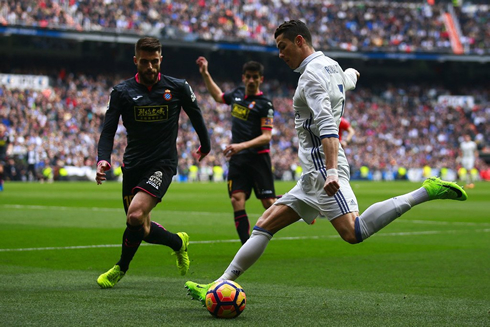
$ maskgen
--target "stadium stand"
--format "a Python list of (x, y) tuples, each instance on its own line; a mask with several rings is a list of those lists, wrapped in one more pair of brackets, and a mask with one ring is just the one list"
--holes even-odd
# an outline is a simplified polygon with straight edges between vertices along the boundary
[[(459, 140), (464, 133), (470, 133), (478, 143), (481, 157), (477, 165), (482, 178), (490, 179), (490, 88), (488, 84), (488, 59), (482, 63), (467, 63), (465, 58), (489, 58), (489, 5), (476, 1), (456, 8), (451, 13), (460, 29), (459, 36), (465, 55), (456, 57), (458, 62), (428, 63), (418, 56), (411, 60), (369, 57), (369, 62), (345, 55), (370, 52), (403, 54), (420, 52), (441, 54), (454, 52), (442, 15), (450, 11), (447, 2), (439, 1), (432, 6), (426, 1), (411, 2), (399, 1), (203, 1), (21, 1), (0, 1), (0, 41), (5, 47), (0, 52), (0, 121), (7, 127), (11, 144), (5, 169), (7, 180), (42, 180), (93, 179), (97, 141), (111, 86), (135, 73), (131, 61), (133, 40), (142, 34), (159, 36), (163, 40), (165, 60), (162, 70), (176, 69), (168, 74), (188, 79), (195, 91), (211, 133), (213, 151), (201, 164), (196, 163), (191, 154), (198, 147), (185, 113), (181, 118), (181, 129), (177, 145), (180, 156), (178, 181), (222, 180), (227, 170), (226, 160), (221, 153), (221, 145), (231, 139), (227, 105), (217, 105), (207, 93), (194, 64), (197, 55), (207, 51), (225, 66), (239, 68), (244, 61), (253, 57), (266, 63), (266, 80), (262, 89), (272, 96), (276, 110), (271, 151), (276, 179), (292, 180), (299, 176), (296, 154), (296, 134), (292, 126), (291, 98), (297, 76), (284, 68), (275, 55), (265, 48), (250, 52), (236, 48), (215, 50), (211, 47), (202, 48), (199, 42), (272, 45), (273, 27), (292, 16), (304, 17), (318, 34), (314, 37), (316, 48), (328, 51), (339, 51), (343, 67), (360, 67), (362, 77), (357, 90), (348, 93), (346, 116), (358, 132), (346, 151), (352, 167), (352, 178), (387, 179), (421, 179), (427, 166), (437, 174), (451, 172), (457, 179)], [(124, 128), (120, 125), (114, 149), (112, 178), (117, 179), (125, 145)], [(228, 71), (214, 74), (224, 89), (231, 89), (238, 81), (229, 79)], [(42, 34), (59, 30), (76, 32), (67, 36)], [(91, 42), (82, 42), (77, 37), (95, 35)], [(113, 35), (115, 42), (98, 42), (108, 35)], [(16, 77), (25, 82), (15, 86), (12, 82)], [(124, 41), (122, 36), (132, 34), (134, 38)], [(42, 84), (42, 77), (49, 79), (49, 85)], [(29, 28), (34, 28), (35, 35), (29, 35)]]
[[(399, 167), (413, 169), (428, 166), (438, 169), (445, 168), (457, 169), (459, 137), (467, 132), (475, 136), (481, 149), (487, 151), (488, 143), (490, 110), (488, 89), (471, 90), (472, 94), (482, 99), (482, 103), (469, 108), (442, 104), (438, 98), (450, 92), (440, 87), (426, 88), (420, 85), (401, 86), (391, 85), (386, 88), (375, 89), (367, 87), (360, 87), (348, 95), (346, 114), (358, 132), (347, 150), (355, 176), (362, 166), (369, 167), (371, 171), (378, 172), (386, 179), (394, 179)], [(16, 172), (9, 177), (14, 180), (30, 180), (44, 178), (42, 172), (48, 165), (54, 169), (55, 179), (60, 179), (59, 168), (68, 167), (73, 177), (88, 178), (92, 173), (83, 167), (94, 167), (97, 139), (102, 123), (110, 86), (116, 82), (112, 77), (95, 77), (69, 74), (62, 79), (49, 92), (30, 89), (17, 89), (1, 88), (0, 99), (1, 107), (0, 118), (9, 131), (12, 147), (9, 155), (16, 163), (7, 171)], [(291, 179), (296, 168), (295, 130), (291, 128), (291, 95), (287, 97), (274, 95), (273, 100), (276, 112), (272, 144), (272, 155), (276, 179)], [(200, 166), (202, 171), (218, 165), (226, 172), (226, 162), (220, 147), (230, 139), (230, 125), (226, 105), (217, 106), (205, 90), (205, 86), (195, 79), (195, 91), (212, 135), (213, 152)], [(187, 117), (182, 113), (178, 149), (182, 159), (179, 168), (180, 179), (186, 180), (189, 167), (197, 164), (191, 154), (197, 147), (197, 141), (190, 130)], [(124, 128), (121, 124), (117, 134), (114, 151), (114, 162), (116, 167), (120, 164), (125, 145)], [(32, 145), (37, 155), (36, 174), (27, 174), (28, 149)]]
[[(21, 0), (17, 1), (2, 1), (0, 12), (0, 26), (18, 26), (91, 32), (103, 31), (121, 33), (144, 34), (192, 42), (197, 40), (217, 42), (246, 43), (273, 45), (272, 35), (276, 26), (291, 17), (303, 17), (317, 34), (314, 38), (316, 48), (324, 50), (404, 52), (429, 52), (452, 53), (450, 37), (444, 18), (449, 1), (435, 1), (432, 6), (429, 1), (263, 1), (256, 0), (242, 1), (211, 0), (143, 1), (115, 0), (111, 1), (48, 1)], [(452, 13), (453, 19), (460, 27), (462, 45), (466, 48), (466, 53), (488, 54), (490, 47), (488, 35), (489, 5), (484, 1), (471, 1)]]

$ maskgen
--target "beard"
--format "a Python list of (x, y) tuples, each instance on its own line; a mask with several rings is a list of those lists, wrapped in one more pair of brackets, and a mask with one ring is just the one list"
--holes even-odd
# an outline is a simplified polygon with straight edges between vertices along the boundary
[(157, 69), (153, 69), (155, 70), (150, 70), (140, 71), (138, 72), (141, 84), (149, 86), (154, 85), (158, 80), (158, 76), (159, 70)]

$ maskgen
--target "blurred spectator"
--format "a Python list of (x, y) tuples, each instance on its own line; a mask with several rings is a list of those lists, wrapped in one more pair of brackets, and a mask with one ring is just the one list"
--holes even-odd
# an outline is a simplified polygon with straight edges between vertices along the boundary
[[(442, 16), (449, 2), (437, 1), (433, 6), (424, 1), (292, 1), (250, 0), (246, 1), (212, 0), (181, 0), (167, 1), (153, 0), (143, 1), (123, 0), (101, 1), (97, 0), (79, 1), (46, 1), (22, 0), (18, 1), (1, 1), (0, 6), (0, 25), (18, 25), (92, 32), (128, 33), (189, 41), (200, 40), (218, 42), (249, 43), (274, 46), (272, 35), (276, 26), (292, 17), (301, 17), (318, 35), (313, 35), (314, 47), (323, 50), (405, 52), (428, 52), (451, 53), (451, 45)], [(488, 35), (488, 23), (490, 19), (489, 5), (485, 0), (467, 2), (455, 11), (462, 33), (462, 42), (468, 53), (477, 54), (488, 54), (490, 50), (490, 39)]]
[[(356, 142), (350, 144), (345, 150), (353, 171), (358, 171), (363, 165), (374, 173), (379, 170), (384, 179), (393, 179), (400, 169), (421, 168), (427, 165), (434, 169), (449, 168), (456, 170), (458, 166), (459, 136), (467, 133), (473, 135), (481, 153), (489, 153), (490, 133), (490, 88), (473, 85), (458, 92), (475, 97), (475, 106), (468, 111), (460, 107), (453, 107), (437, 103), (438, 96), (450, 93), (440, 86), (429, 86), (420, 84), (359, 87), (355, 91), (347, 93), (348, 101), (345, 110), (356, 129)], [(5, 168), (5, 177), (9, 180), (25, 180), (28, 171), (29, 149), (36, 148), (37, 175), (45, 179), (51, 179), (42, 172), (52, 168), (52, 178), (60, 178), (58, 168), (61, 164), (76, 167), (94, 166), (97, 140), (106, 108), (108, 89), (123, 78), (110, 75), (89, 76), (82, 74), (68, 74), (64, 80), (58, 80), (51, 92), (2, 88), (0, 94), (0, 117), (4, 122), (10, 145), (7, 154), (10, 158)], [(231, 141), (231, 124), (227, 118), (228, 106), (217, 105), (207, 92), (204, 84), (197, 79), (192, 81), (212, 138), (212, 151), (205, 165), (196, 163), (192, 155), (199, 143), (186, 116), (181, 116), (177, 147), (180, 158), (178, 173), (182, 181), (194, 181), (198, 179), (213, 180), (213, 167), (221, 166), (225, 177), (227, 172), (227, 161), (222, 154), (221, 145)], [(271, 155), (275, 178), (279, 180), (288, 180), (297, 175), (297, 163), (296, 132), (289, 127), (293, 118), (291, 94), (280, 90), (269, 92), (275, 108), (275, 123), (271, 143)], [(122, 156), (126, 143), (124, 126), (120, 124), (116, 134), (113, 152), (115, 170), (122, 162)], [(270, 79), (263, 86), (272, 89), (280, 82)], [(474, 165), (480, 170), (485, 167), (482, 159)], [(33, 176), (32, 169), (28, 175)]]

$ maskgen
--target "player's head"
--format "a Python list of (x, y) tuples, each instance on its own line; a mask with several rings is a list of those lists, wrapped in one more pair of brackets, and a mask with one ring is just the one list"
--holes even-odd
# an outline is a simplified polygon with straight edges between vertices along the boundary
[(158, 74), (160, 71), (160, 67), (162, 59), (161, 50), (161, 45), (160, 41), (156, 38), (152, 37), (143, 37), (136, 42), (135, 49), (135, 55), (133, 59), (135, 64), (136, 65), (140, 83), (144, 85), (150, 86), (154, 84), (158, 81)]
[(245, 85), (246, 93), (248, 95), (252, 95), (256, 94), (261, 91), (259, 90), (260, 86), (263, 81), (264, 77), (263, 78), (264, 69), (263, 65), (258, 62), (254, 61), (249, 61), (244, 64), (242, 70), (242, 81)]
[(281, 24), (275, 31), (274, 36), (278, 50), (279, 48), (279, 57), (284, 60), (289, 67), (295, 70), (307, 56), (314, 52), (312, 45), (312, 39), (311, 34), (306, 24), (299, 20), (291, 20)]

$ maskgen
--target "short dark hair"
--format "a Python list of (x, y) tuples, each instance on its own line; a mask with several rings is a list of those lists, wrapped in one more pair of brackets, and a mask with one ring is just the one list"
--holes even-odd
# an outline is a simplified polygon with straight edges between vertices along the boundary
[(135, 54), (142, 50), (145, 51), (150, 52), (154, 52), (156, 51), (161, 52), (161, 46), (160, 40), (154, 37), (143, 37), (138, 40), (135, 46)]
[(294, 42), (296, 36), (301, 35), (305, 40), (308, 45), (312, 46), (312, 39), (311, 34), (306, 24), (299, 20), (292, 20), (283, 22), (275, 31), (274, 36), (275, 40), (279, 35), (283, 34), (285, 38), (293, 42)]
[(244, 64), (242, 69), (242, 73), (245, 74), (246, 71), (258, 72), (260, 76), (263, 76), (264, 71), (264, 67), (261, 63), (254, 61), (249, 61)]

